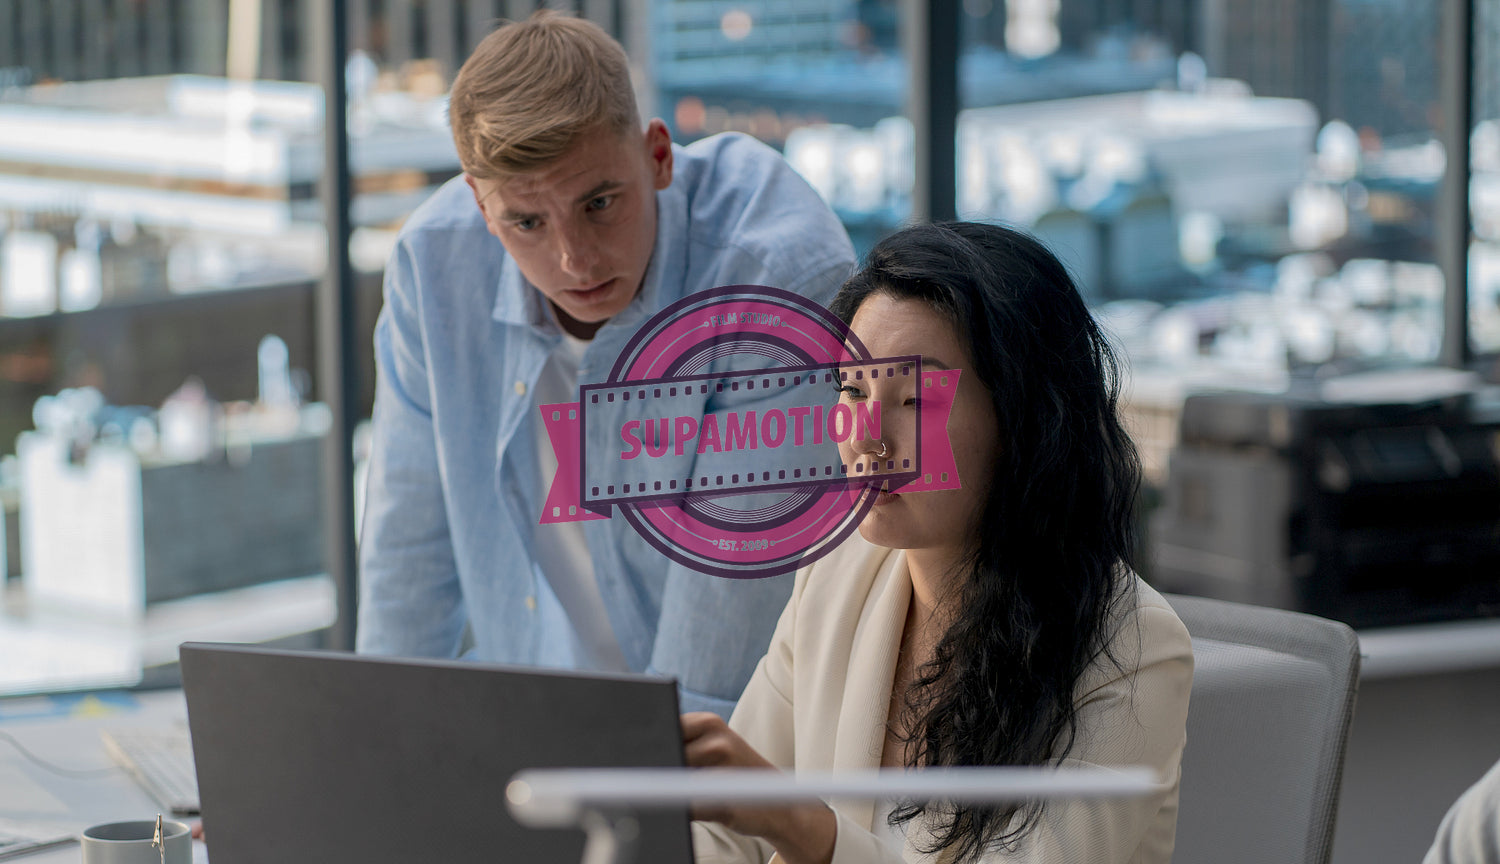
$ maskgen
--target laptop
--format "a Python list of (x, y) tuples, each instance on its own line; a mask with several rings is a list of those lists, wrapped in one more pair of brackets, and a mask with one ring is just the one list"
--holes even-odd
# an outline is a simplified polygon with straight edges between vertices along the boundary
[[(452, 661), (399, 659), (334, 652), (285, 651), (238, 645), (186, 643), (179, 652), (204, 823), (213, 864), (312, 862), (320, 864), (408, 864), (412, 862), (578, 864), (584, 839), (578, 830), (537, 830), (519, 826), (506, 811), (505, 786), (515, 772), (533, 767), (680, 767), (684, 764), (675, 681), (647, 676), (589, 674)], [(692, 859), (687, 812), (683, 810), (642, 812), (636, 860), (688, 864)]]

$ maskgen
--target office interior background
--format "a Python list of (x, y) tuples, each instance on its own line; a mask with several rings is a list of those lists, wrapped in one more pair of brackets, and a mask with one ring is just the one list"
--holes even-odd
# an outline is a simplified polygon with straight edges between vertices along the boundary
[[(1350, 746), (1335, 860), (1416, 860), (1449, 802), (1500, 756), (1500, 0), (586, 0), (572, 10), (599, 22), (628, 48), (644, 114), (665, 118), (679, 144), (733, 130), (776, 147), (842, 217), (860, 252), (912, 217), (1000, 220), (1037, 233), (1067, 264), (1129, 363), (1124, 412), (1144, 459), (1140, 568), (1160, 588), (1302, 609), (1342, 620), (1407, 652), (1366, 672)], [(346, 0), (336, 35), (328, 4), (290, 0), (0, 0), (0, 696), (170, 682), (178, 643), (194, 638), (344, 647), (352, 637), (353, 546), (374, 374), (370, 343), (385, 262), (404, 217), (459, 168), (445, 124), (445, 94), (458, 65), (498, 17), (523, 17), (539, 4), (518, 0)], [(343, 123), (325, 117), (325, 98), (342, 84)]]

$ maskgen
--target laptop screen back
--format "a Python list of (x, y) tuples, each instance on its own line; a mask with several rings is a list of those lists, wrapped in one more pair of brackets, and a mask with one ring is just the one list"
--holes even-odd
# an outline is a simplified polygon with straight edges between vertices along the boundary
[[(532, 767), (670, 767), (683, 765), (676, 687), (670, 680), (640, 676), (601, 676), (450, 661), (392, 659), (330, 652), (302, 652), (188, 643), (180, 653), (205, 828), (213, 864), (316, 861), (322, 864), (409, 864), (416, 861), (473, 864), (501, 861), (576, 864), (583, 850), (582, 832), (526, 829), (513, 821), (505, 808), (504, 787), (515, 772)], [(642, 813), (638, 860), (687, 863), (692, 857), (685, 811)]]

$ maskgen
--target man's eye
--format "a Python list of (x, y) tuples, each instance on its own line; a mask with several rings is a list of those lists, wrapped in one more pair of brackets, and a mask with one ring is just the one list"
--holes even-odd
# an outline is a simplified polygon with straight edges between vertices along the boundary
[(589, 210), (598, 211), (603, 210), (609, 207), (612, 203), (614, 199), (614, 195), (602, 195), (592, 199), (588, 205)]
[(533, 230), (540, 225), (539, 220), (527, 218), (525, 219), (518, 219), (513, 222), (513, 226), (518, 230), (524, 232), (528, 232)]

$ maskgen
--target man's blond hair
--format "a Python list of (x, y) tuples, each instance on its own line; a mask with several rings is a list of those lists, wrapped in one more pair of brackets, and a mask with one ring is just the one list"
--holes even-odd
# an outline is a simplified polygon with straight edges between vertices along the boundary
[(626, 54), (621, 46), (595, 23), (543, 9), (522, 22), (506, 23), (485, 38), (461, 68), (451, 89), (449, 113), (454, 140), (463, 170), (477, 179), (492, 179), (544, 167), (566, 153), (584, 133), (601, 128), (625, 133), (641, 130)]

